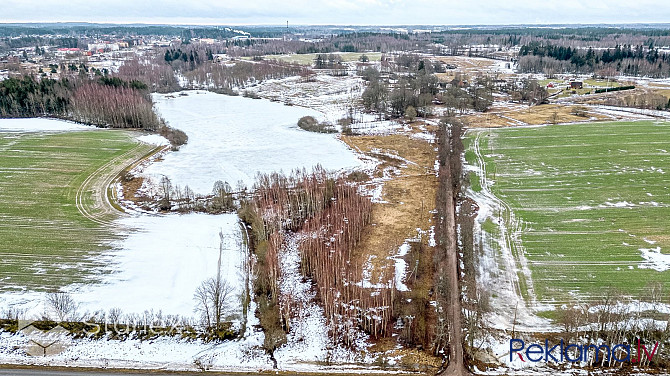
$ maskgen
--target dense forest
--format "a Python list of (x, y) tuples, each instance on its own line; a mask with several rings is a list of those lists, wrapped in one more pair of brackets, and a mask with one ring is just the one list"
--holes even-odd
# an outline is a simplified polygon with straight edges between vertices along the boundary
[(55, 117), (73, 120), (83, 123), (104, 127), (121, 128), (141, 128), (151, 130), (156, 130), (163, 125), (152, 110), (153, 105), (146, 89), (146, 85), (138, 81), (125, 81), (119, 78), (103, 77), (96, 80), (73, 78), (65, 78), (58, 80), (44, 78), (37, 80), (31, 76), (26, 75), (21, 78), (10, 78), (0, 82), (0, 117)]
[(575, 47), (538, 42), (534, 42), (521, 46), (519, 53), (519, 68), (521, 72), (546, 73), (574, 73), (615, 72), (630, 76), (646, 75), (654, 77), (665, 77), (670, 76), (670, 53), (660, 52), (658, 48), (654, 46), (654, 41), (650, 40), (647, 45), (617, 45), (613, 48), (600, 49)]

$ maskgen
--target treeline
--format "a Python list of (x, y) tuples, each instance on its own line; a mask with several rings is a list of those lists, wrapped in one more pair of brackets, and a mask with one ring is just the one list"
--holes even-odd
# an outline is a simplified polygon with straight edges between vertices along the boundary
[(148, 91), (164, 93), (178, 91), (181, 89), (172, 67), (161, 60), (163, 59), (156, 56), (145, 56), (141, 57), (135, 57), (125, 61), (119, 68), (115, 76), (127, 81), (138, 81), (146, 83)]
[[(228, 212), (233, 212), (238, 208), (237, 204), (238, 200), (246, 195), (246, 188), (243, 183), (238, 182), (237, 192), (234, 192), (229, 183), (222, 181), (215, 181), (211, 194), (204, 195), (195, 192), (187, 185), (182, 187), (178, 184), (174, 184), (167, 176), (163, 176), (159, 182), (157, 195), (153, 197), (142, 196), (137, 202), (145, 209), (155, 209), (166, 212), (171, 211), (175, 211), (180, 213), (201, 212), (212, 214), (216, 214)], [(141, 185), (141, 178), (130, 175), (124, 175), (121, 182), (130, 183), (136, 180), (140, 181), (137, 187)], [(138, 197), (137, 192), (133, 196)]]
[(0, 117), (34, 117), (45, 116), (58, 117), (96, 126), (118, 128), (141, 128), (149, 130), (156, 130), (163, 125), (153, 111), (151, 101), (147, 93), (137, 88), (142, 84), (104, 77), (98, 80), (64, 78), (60, 80), (44, 78), (37, 80), (31, 76), (26, 75), (21, 78), (10, 78), (0, 82)]
[(432, 106), (436, 96), (440, 91), (439, 82), (434, 74), (434, 66), (427, 60), (418, 59), (408, 60), (407, 64), (395, 65), (397, 71), (390, 74), (386, 73), (382, 74), (379, 70), (373, 67), (366, 68), (360, 74), (367, 83), (366, 89), (362, 92), (362, 102), (366, 110), (376, 112), (382, 116), (400, 117), (409, 113), (409, 117), (420, 116), (427, 116), (431, 114)]
[(269, 79), (276, 79), (299, 75), (308, 72), (309, 68), (301, 65), (275, 61), (261, 61), (249, 62), (239, 61), (231, 65), (220, 64), (213, 62), (207, 62), (190, 71), (182, 72), (189, 86), (196, 88), (222, 89), (228, 91), (234, 87), (241, 88), (251, 85), (257, 82)]
[[(465, 131), (463, 123), (458, 119), (452, 117), (443, 119), (440, 123), (437, 134), (439, 171), (438, 176), (438, 186), (436, 200), (437, 210), (436, 217), (435, 238), (437, 246), (434, 256), (435, 274), (435, 300), (437, 304), (437, 317), (434, 329), (435, 333), (431, 350), (435, 354), (447, 355), (451, 350), (450, 346), (454, 346), (449, 333), (462, 328), (453, 328), (453, 323), (449, 313), (449, 307), (460, 302), (454, 302), (451, 297), (452, 287), (450, 281), (454, 279), (449, 262), (449, 249), (458, 249), (458, 240), (451, 235), (457, 230), (455, 214), (463, 197), (462, 190), (464, 182), (462, 158), (464, 151), (462, 140)], [(458, 268), (456, 277), (460, 282), (462, 269)], [(453, 215), (453, 220), (449, 217)]]
[(670, 110), (670, 99), (664, 95), (648, 90), (637, 91), (627, 95), (610, 96), (599, 101), (600, 104), (622, 107), (628, 107), (655, 110)]
[(645, 75), (656, 77), (670, 77), (670, 54), (662, 52), (650, 41), (648, 45), (638, 45), (634, 47), (630, 45), (617, 45), (613, 48), (599, 49), (557, 45), (541, 42), (532, 42), (522, 46), (519, 52), (519, 68), (520, 72), (547, 73), (592, 73), (609, 69), (624, 75), (630, 75), (634, 76)]

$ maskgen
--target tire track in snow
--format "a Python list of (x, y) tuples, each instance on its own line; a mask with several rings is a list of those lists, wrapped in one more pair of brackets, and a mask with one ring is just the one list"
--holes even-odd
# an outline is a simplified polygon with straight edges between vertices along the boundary
[[(112, 204), (108, 189), (121, 172), (128, 166), (143, 158), (153, 146), (143, 143), (139, 143), (128, 151), (112, 159), (98, 168), (85, 179), (77, 190), (75, 199), (75, 203), (78, 210), (83, 216), (100, 225), (112, 225), (114, 219), (118, 213), (126, 214)], [(92, 192), (91, 202), (87, 202), (85, 196), (88, 192)]]

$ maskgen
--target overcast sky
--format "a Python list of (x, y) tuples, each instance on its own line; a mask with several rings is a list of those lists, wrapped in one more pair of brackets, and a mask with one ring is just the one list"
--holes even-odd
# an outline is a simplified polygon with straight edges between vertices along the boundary
[(670, 1), (666, 0), (432, 0), (339, 0), (321, 1), (299, 0), (73, 0), (0, 0), (0, 22), (82, 22), (239, 25), (260, 24), (284, 24), (287, 20), (292, 24), (381, 25), (423, 24), (440, 25), (488, 24), (645, 23), (670, 23)]

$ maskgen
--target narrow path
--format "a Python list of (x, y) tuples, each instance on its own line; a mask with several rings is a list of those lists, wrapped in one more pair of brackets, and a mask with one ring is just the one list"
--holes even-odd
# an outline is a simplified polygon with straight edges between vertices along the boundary
[(469, 375), (470, 373), (466, 368), (464, 362), (462, 313), (461, 298), (461, 289), (459, 281), (460, 274), (458, 268), (459, 263), (458, 259), (457, 238), (455, 220), (455, 208), (453, 198), (454, 196), (450, 177), (449, 164), (441, 168), (440, 173), (447, 177), (446, 187), (447, 191), (446, 196), (449, 198), (444, 209), (445, 216), (444, 220), (445, 236), (447, 240), (445, 245), (447, 257), (447, 265), (449, 300), (448, 304), (449, 338), (450, 349), (449, 356), (449, 362), (446, 370), (441, 374), (447, 376), (454, 376)]
[(82, 215), (92, 221), (100, 225), (110, 225), (119, 213), (123, 213), (111, 201), (116, 197), (110, 197), (110, 186), (124, 169), (135, 164), (154, 152), (157, 148), (153, 145), (139, 142), (136, 146), (124, 153), (114, 158), (101, 166), (84, 180), (76, 192), (75, 203), (77, 208)]

